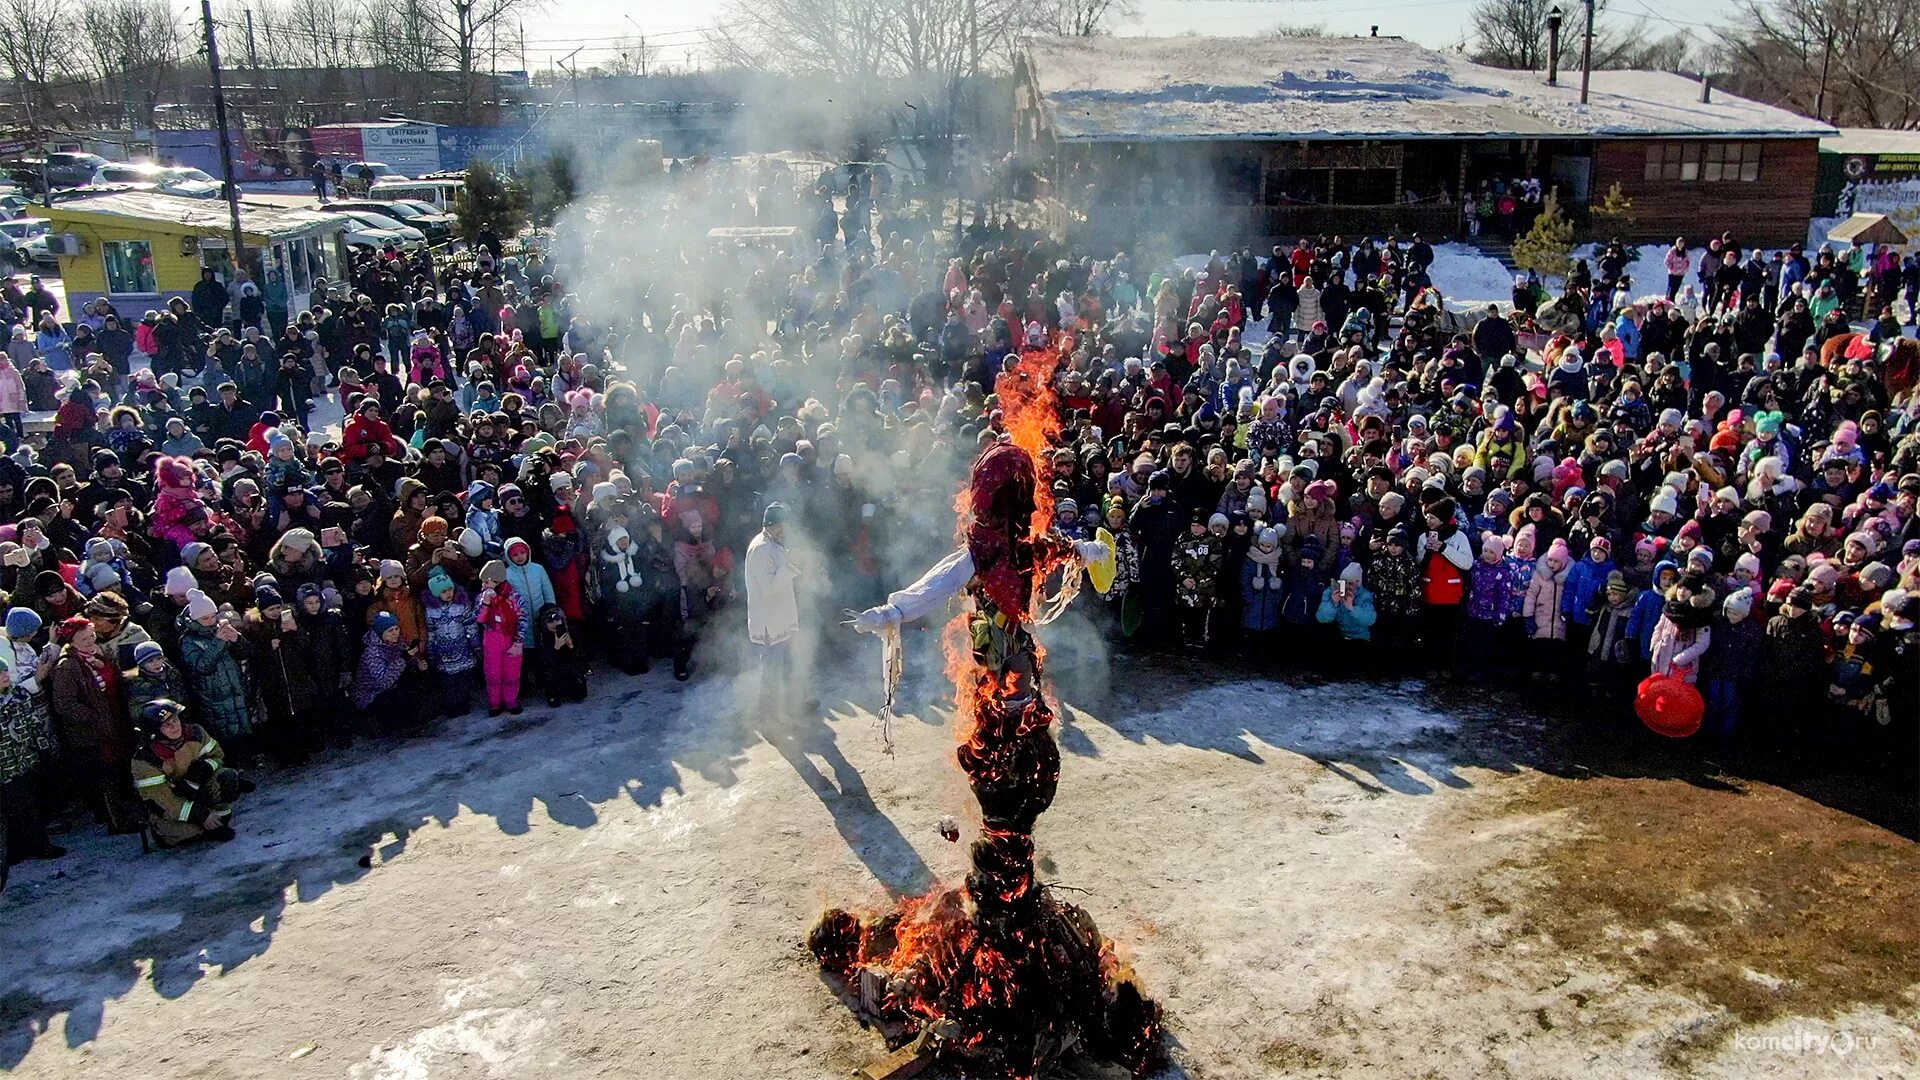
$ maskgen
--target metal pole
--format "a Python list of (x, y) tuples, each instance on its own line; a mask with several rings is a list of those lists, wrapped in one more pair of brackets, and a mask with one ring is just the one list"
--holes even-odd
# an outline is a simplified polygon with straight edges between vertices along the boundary
[(39, 156), (39, 171), (42, 188), (42, 205), (48, 207), (52, 206), (47, 157), (47, 140), (39, 125), (31, 94), (28, 90), (24, 77), (19, 78), (21, 97), (26, 109), (29, 129), (31, 130)]
[(244, 265), (244, 243), (240, 220), (238, 191), (234, 176), (233, 157), (211, 1), (202, 0), (203, 25), (219, 141), (224, 183), (230, 218), (233, 267), (237, 270)]
[(1828, 26), (1824, 38), (1823, 60), (1819, 88), (1817, 93), (1815, 110), (1816, 118), (1827, 123), (1826, 106), (1827, 90), (1830, 64), (1834, 35), (1833, 28)]
[[(250, 68), (257, 72), (259, 66), (257, 56), (253, 15), (249, 6), (245, 11), (247, 34), (247, 48)], [(257, 85), (254, 92), (258, 93)]]
[(1583, 105), (1589, 102), (1589, 89), (1592, 66), (1592, 48), (1594, 33), (1595, 9), (1595, 0), (1585, 0), (1585, 29), (1581, 54), (1582, 72), (1580, 101)]

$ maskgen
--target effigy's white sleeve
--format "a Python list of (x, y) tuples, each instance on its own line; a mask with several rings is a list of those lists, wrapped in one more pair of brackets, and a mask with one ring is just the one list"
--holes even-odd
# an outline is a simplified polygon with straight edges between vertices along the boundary
[(886, 627), (916, 620), (938, 611), (954, 596), (962, 592), (974, 574), (974, 566), (967, 548), (960, 548), (948, 555), (913, 583), (890, 594), (887, 603), (864, 611), (855, 616), (853, 626), (861, 632), (875, 633)]
[(1090, 564), (1102, 561), (1112, 555), (1112, 550), (1110, 546), (1098, 540), (1077, 540), (1072, 542), (1076, 553), (1082, 563)]

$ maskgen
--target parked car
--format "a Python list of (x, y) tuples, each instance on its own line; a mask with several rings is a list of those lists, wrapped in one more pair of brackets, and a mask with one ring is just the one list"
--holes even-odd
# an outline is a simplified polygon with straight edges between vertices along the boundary
[(71, 152), (54, 152), (42, 159), (37, 157), (21, 158), (6, 162), (4, 168), (9, 178), (26, 192), (39, 193), (50, 187), (54, 189), (81, 186), (91, 183), (94, 173), (100, 167), (110, 163), (96, 154)]
[(57, 260), (48, 247), (46, 239), (52, 224), (45, 219), (23, 218), (0, 222), (0, 258), (13, 265), (24, 269), (36, 265), (44, 267), (57, 266)]
[(425, 245), (423, 241), (406, 237), (398, 232), (370, 224), (351, 214), (344, 213), (337, 215), (347, 227), (343, 237), (347, 245), (378, 250), (390, 242), (399, 250), (411, 250)]
[(417, 244), (426, 244), (426, 236), (424, 232), (384, 214), (375, 212), (352, 210), (342, 211), (330, 206), (329, 212), (342, 213), (366, 226), (397, 234)]
[(392, 219), (400, 224), (420, 231), (429, 243), (440, 243), (452, 236), (455, 220), (452, 216), (421, 208), (421, 204), (405, 202), (349, 201), (328, 204), (327, 209), (334, 212), (371, 214)]
[(196, 198), (215, 198), (221, 196), (223, 189), (221, 181), (197, 168), (164, 166), (149, 162), (129, 162), (105, 164), (96, 170), (90, 182), (95, 186), (126, 184), (146, 184), (163, 193)]

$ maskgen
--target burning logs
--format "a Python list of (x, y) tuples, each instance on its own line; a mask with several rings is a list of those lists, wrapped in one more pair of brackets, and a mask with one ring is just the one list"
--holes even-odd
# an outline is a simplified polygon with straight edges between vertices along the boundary
[[(1054, 799), (1062, 765), (1050, 729), (1053, 715), (1042, 693), (1040, 649), (1029, 631), (1028, 603), (1049, 571), (1081, 572), (1072, 547), (1054, 535), (1034, 536), (1035, 525), (1051, 521), (1051, 495), (1036, 497), (1033, 446), (1003, 442), (988, 449), (974, 465), (966, 552), (974, 571), (966, 586), (976, 609), (964, 617), (968, 645), (952, 671), (961, 697), (959, 762), (981, 811), (982, 830), (970, 848), (971, 868), (963, 889), (942, 889), (870, 919), (837, 909), (824, 913), (808, 935), (808, 947), (824, 968), (857, 996), (863, 1016), (883, 1027), (895, 1045), (913, 1040), (922, 1050), (956, 1061), (968, 1076), (1034, 1078), (1076, 1048), (1145, 1076), (1164, 1061), (1162, 1016), (1084, 910), (1055, 898), (1035, 876), (1032, 829)], [(1046, 437), (1033, 417), (1051, 415), (1050, 368), (1007, 391), (1031, 356), (1001, 380), (1002, 400), (1022, 407), (1006, 419), (1015, 436)]]

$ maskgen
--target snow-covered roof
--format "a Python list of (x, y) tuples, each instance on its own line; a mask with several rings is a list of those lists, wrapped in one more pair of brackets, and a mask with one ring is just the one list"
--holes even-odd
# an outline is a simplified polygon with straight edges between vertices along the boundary
[(1120, 37), (1035, 39), (1027, 43), (1029, 59), (1057, 139), (1070, 142), (1252, 139), (1666, 137), (1816, 138), (1838, 134), (1832, 126), (1714, 89), (1704, 104), (1697, 81), (1675, 74), (1650, 71), (1594, 71), (1589, 105), (1579, 104), (1579, 71), (1562, 72), (1559, 86), (1546, 86), (1543, 73), (1488, 68), (1396, 38), (1307, 38), (1269, 37)]
[(1920, 154), (1920, 131), (1870, 128), (1841, 128), (1835, 136), (1821, 139), (1820, 151), (1850, 155), (1909, 154)]

